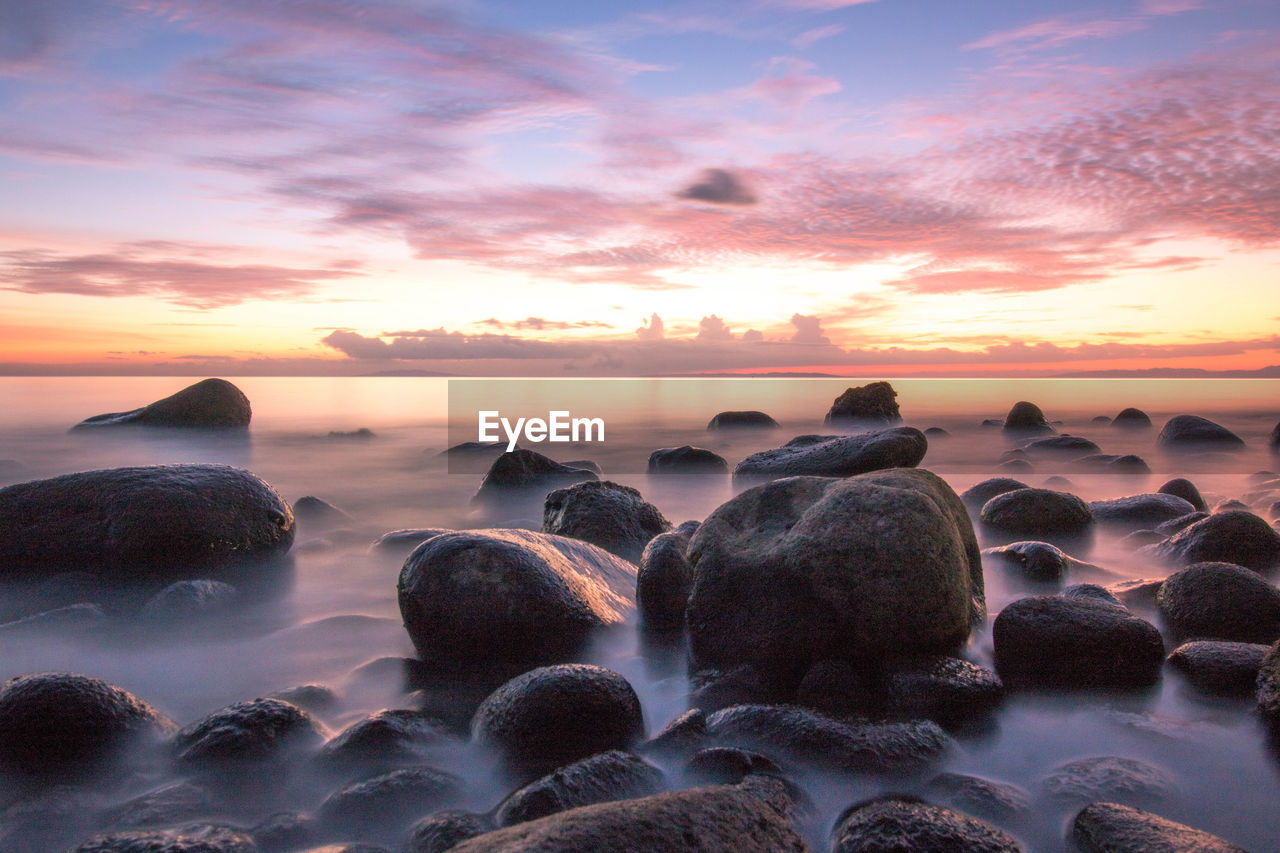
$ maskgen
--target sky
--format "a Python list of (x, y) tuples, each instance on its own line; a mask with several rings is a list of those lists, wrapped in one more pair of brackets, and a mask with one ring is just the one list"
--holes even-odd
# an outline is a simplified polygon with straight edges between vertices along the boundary
[(555, 0), (0, 0), (0, 374), (362, 375), (395, 370), (471, 375), (603, 376), (814, 371), (854, 375), (1029, 375), (1157, 368), (1252, 369), (1280, 363), (1280, 11), (1274, 0), (1131, 0), (1110, 3), (924, 0)]

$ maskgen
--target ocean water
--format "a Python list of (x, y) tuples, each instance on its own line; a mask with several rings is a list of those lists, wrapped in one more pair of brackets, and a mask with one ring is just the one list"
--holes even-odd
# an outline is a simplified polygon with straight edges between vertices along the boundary
[[(290, 501), (315, 495), (346, 511), (354, 520), (336, 530), (299, 527), (291, 571), (277, 588), (211, 623), (157, 633), (119, 624), (103, 632), (0, 631), (0, 678), (52, 669), (93, 674), (132, 691), (184, 725), (221, 706), (311, 681), (328, 684), (342, 695), (341, 704), (322, 719), (335, 731), (377, 709), (410, 705), (397, 679), (358, 669), (375, 658), (413, 655), (397, 609), (395, 587), (401, 559), (367, 550), (378, 533), (405, 527), (473, 527), (491, 523), (469, 505), (483, 472), (451, 472), (439, 453), (450, 444), (448, 380), (424, 378), (236, 378), (254, 405), (254, 422), (245, 440), (152, 433), (67, 432), (88, 415), (135, 408), (190, 384), (174, 378), (2, 378), (0, 382), (0, 485), (97, 468), (187, 461), (224, 462), (253, 470)], [(1001, 417), (1019, 400), (1035, 401), (1060, 431), (1092, 439), (1107, 453), (1141, 455), (1154, 471), (1146, 476), (1083, 474), (1063, 462), (1037, 461), (1034, 473), (1012, 475), (1034, 486), (1058, 475), (1070, 481), (1061, 487), (1089, 500), (1153, 491), (1172, 476), (1190, 477), (1210, 502), (1248, 497), (1262, 516), (1280, 494), (1259, 495), (1250, 475), (1280, 467), (1265, 441), (1280, 416), (1280, 380), (961, 380), (893, 379), (906, 424), (947, 429), (949, 436), (933, 439), (922, 466), (942, 475), (958, 492), (1000, 471), (1001, 456), (1016, 445), (981, 420)], [(1176, 790), (1154, 810), (1256, 850), (1280, 848), (1280, 815), (1273, 806), (1280, 770), (1249, 700), (1204, 697), (1167, 667), (1160, 685), (1142, 692), (1014, 692), (987, 726), (957, 734), (958, 747), (931, 769), (964, 772), (1023, 787), (1033, 798), (1030, 814), (1005, 826), (1033, 849), (1060, 849), (1079, 803), (1055, 801), (1042, 793), (1041, 780), (1050, 769), (1069, 759), (1102, 755), (1137, 757), (1169, 771)], [(525, 445), (560, 460), (593, 459), (608, 478), (637, 488), (672, 521), (703, 518), (734, 493), (728, 477), (649, 477), (644, 463), (652, 449), (688, 444), (706, 447), (734, 462), (803, 433), (830, 432), (821, 421), (833, 398), (858, 379), (611, 380), (606, 393), (592, 394), (592, 411), (609, 425), (604, 444)], [(615, 669), (630, 680), (642, 699), (647, 730), (653, 734), (688, 706), (682, 651), (644, 649), (633, 626), (606, 636), (582, 658)], [(826, 833), (843, 807), (877, 793), (922, 791), (925, 777), (833, 779), (805, 771), (797, 777), (815, 804), (803, 827), (815, 850), (827, 849)], [(1180, 412), (1208, 416), (1245, 438), (1246, 451), (1192, 459), (1162, 454), (1155, 445), (1160, 424)], [(1100, 583), (1166, 576), (1171, 567), (1146, 562), (1104, 530), (1067, 550), (1099, 567), (1068, 580)], [(706, 432), (706, 423), (718, 410), (763, 409), (782, 424), (777, 431)], [(538, 407), (553, 387), (526, 380), (493, 381), (495, 408)], [(1035, 589), (990, 564), (985, 571), (990, 612)], [(1144, 409), (1156, 424), (1150, 431), (1125, 431), (1092, 421), (1130, 406)], [(472, 808), (486, 811), (509, 790), (476, 767)], [(965, 656), (993, 667), (989, 624), (975, 630)], [(3, 619), (25, 616), (31, 602), (9, 593), (0, 599)], [(507, 523), (537, 523), (527, 508), (513, 508)], [(366, 428), (373, 437), (330, 435)], [(1159, 624), (1155, 611), (1137, 612)]]

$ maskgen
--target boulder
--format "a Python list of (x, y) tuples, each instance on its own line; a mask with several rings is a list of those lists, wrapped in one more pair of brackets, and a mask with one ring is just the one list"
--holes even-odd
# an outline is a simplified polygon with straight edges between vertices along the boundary
[(710, 421), (707, 427), (708, 431), (743, 428), (768, 429), (780, 427), (778, 422), (764, 412), (749, 410), (747, 411), (727, 411), (716, 414)]
[(1152, 527), (1195, 511), (1195, 507), (1183, 498), (1167, 493), (1156, 493), (1127, 496), (1113, 499), (1092, 501), (1087, 504), (1095, 522), (1110, 526), (1134, 529)]
[(1186, 642), (1173, 651), (1167, 658), (1168, 664), (1182, 673), (1192, 685), (1206, 692), (1222, 695), (1246, 695), (1255, 692), (1258, 673), (1270, 646), (1263, 644), (1209, 640)]
[(1280, 638), (1280, 591), (1254, 572), (1237, 565), (1221, 562), (1205, 562), (1191, 565), (1169, 576), (1162, 586), (1157, 598), (1160, 611), (1172, 631), (1179, 637), (1213, 639), (1269, 644)]
[(969, 488), (961, 494), (961, 499), (966, 506), (979, 511), (983, 505), (996, 496), (1021, 489), (1030, 488), (1027, 484), (1016, 479), (1004, 477), (997, 477), (984, 480)]
[(1268, 570), (1280, 563), (1280, 534), (1263, 520), (1250, 512), (1232, 510), (1213, 514), (1186, 527), (1164, 542), (1148, 547), (1157, 555), (1176, 563), (1186, 565), (1205, 562), (1220, 562), (1233, 563), (1259, 572)]
[(199, 578), (201, 573), (286, 554), (294, 539), (294, 517), (288, 504), (266, 483), (247, 471), (221, 465), (184, 464), (98, 470), (13, 485), (0, 490), (0, 577), (26, 576), (70, 569), (116, 579), (155, 577), (170, 579)]
[(685, 556), (690, 537), (687, 533), (675, 531), (656, 536), (646, 545), (639, 562), (636, 591), (636, 600), (642, 622), (648, 628), (658, 630), (674, 630), (684, 626), (687, 601), (693, 584), (693, 570)]
[(1119, 412), (1111, 422), (1114, 427), (1126, 429), (1150, 429), (1153, 425), (1149, 415), (1140, 409), (1129, 407)]
[(288, 702), (312, 713), (320, 713), (332, 711), (338, 704), (340, 699), (337, 693), (331, 688), (322, 684), (314, 683), (308, 683), (287, 687), (273, 692), (269, 697)]
[(927, 439), (940, 439), (950, 437), (950, 433), (946, 429), (939, 427), (930, 427), (923, 430)]
[(1094, 454), (1071, 460), (1072, 468), (1089, 473), (1136, 475), (1144, 475), (1152, 473), (1150, 467), (1141, 457), (1134, 455)]
[(1075, 599), (1096, 601), (1122, 608), (1127, 606), (1110, 590), (1097, 584), (1087, 583), (1076, 583), (1063, 588), (1060, 593), (1061, 597), (1068, 599)]
[(832, 833), (832, 853), (883, 853), (908, 850), (953, 851), (957, 853), (1021, 853), (1024, 849), (1021, 843), (1001, 830), (976, 818), (945, 808), (928, 804), (917, 799), (898, 795), (889, 795), (852, 806), (840, 816)]
[(1280, 422), (1274, 427), (1268, 439), (1268, 445), (1272, 452), (1273, 453), (1280, 453)]
[(1131, 851), (1165, 851), (1184, 853), (1246, 853), (1243, 849), (1219, 837), (1129, 806), (1107, 802), (1096, 802), (1087, 806), (1078, 813), (1073, 822), (1072, 837), (1085, 853), (1117, 853)]
[(349, 525), (355, 523), (355, 519), (349, 514), (323, 499), (310, 495), (305, 495), (293, 502), (292, 506), (297, 522), (311, 530), (329, 528), (335, 526)]
[(734, 484), (744, 484), (794, 476), (845, 477), (882, 469), (917, 466), (927, 451), (927, 441), (920, 431), (911, 427), (899, 427), (847, 436), (800, 436), (780, 448), (762, 451), (746, 457), (733, 469)]
[(589, 481), (551, 492), (545, 497), (542, 532), (588, 542), (634, 563), (638, 562), (646, 544), (657, 535), (671, 530), (672, 526), (657, 508), (644, 500), (638, 490), (608, 481)]
[(1056, 766), (1044, 779), (1044, 789), (1054, 799), (1082, 802), (1104, 799), (1109, 799), (1150, 802), (1164, 799), (1175, 791), (1174, 778), (1161, 768), (1140, 760), (1116, 756), (1097, 756), (1074, 760)]
[(164, 588), (144, 604), (138, 615), (140, 619), (153, 622), (167, 622), (203, 618), (226, 610), (236, 603), (240, 592), (233, 586), (216, 580), (198, 579), (178, 581)]
[(1164, 449), (1172, 451), (1181, 450), (1241, 450), (1245, 446), (1243, 440), (1225, 427), (1204, 418), (1192, 415), (1178, 415), (1167, 421), (1157, 437), (1157, 445)]
[(517, 449), (498, 456), (491, 465), (471, 503), (497, 509), (505, 503), (542, 498), (549, 492), (575, 483), (598, 480), (598, 475), (588, 470), (566, 466), (531, 450)]
[(77, 424), (73, 429), (78, 430), (112, 426), (130, 425), (179, 428), (214, 429), (248, 429), (252, 414), (250, 402), (240, 389), (226, 380), (211, 378), (192, 385), (170, 396), (141, 408), (125, 412), (96, 415)]
[(1209, 512), (1197, 511), (1156, 525), (1153, 531), (1167, 538), (1205, 518), (1209, 518)]
[(1072, 566), (1079, 563), (1060, 549), (1050, 543), (1035, 541), (1021, 541), (1002, 546), (984, 549), (981, 553), (988, 563), (998, 563), (1013, 569), (1024, 578), (1035, 581), (1055, 581), (1064, 578)]
[(201, 824), (175, 830), (116, 832), (95, 835), (72, 849), (69, 853), (258, 853), (259, 849), (250, 836), (232, 827)]
[(862, 386), (848, 388), (834, 400), (824, 419), (824, 423), (829, 424), (851, 423), (856, 424), (875, 424), (885, 426), (896, 424), (902, 421), (898, 405), (896, 401), (897, 393), (890, 383), (883, 381), (878, 381)]
[(1165, 654), (1160, 633), (1154, 626), (1122, 608), (1097, 601), (1041, 595), (1019, 599), (1002, 610), (992, 626), (996, 669), (1006, 684), (1045, 686), (1091, 687), (1130, 687), (1151, 685), (1158, 680)]
[(782, 777), (781, 768), (770, 759), (758, 753), (732, 747), (710, 747), (700, 750), (691, 757), (684, 768), (684, 776), (696, 784), (737, 784), (753, 774), (758, 773)]
[(366, 767), (389, 769), (399, 766), (423, 763), (430, 755), (430, 748), (449, 741), (449, 732), (442, 722), (418, 710), (404, 709), (383, 709), (354, 723), (326, 743), (318, 755), (324, 763), (339, 769)]
[(1101, 449), (1097, 444), (1083, 437), (1066, 434), (1062, 434), (1035, 440), (1026, 445), (1025, 449), (1029, 454), (1062, 458), (1077, 458), (1100, 453)]
[(724, 474), (728, 472), (727, 462), (724, 458), (708, 449), (686, 445), (680, 447), (659, 449), (652, 452), (649, 457), (647, 470), (649, 474)]
[(487, 816), (459, 810), (444, 810), (419, 820), (413, 827), (405, 844), (403, 853), (444, 853), (464, 841), (490, 831), (494, 828)]
[(289, 759), (296, 753), (322, 745), (328, 736), (328, 731), (301, 708), (278, 699), (258, 698), (225, 707), (184, 728), (173, 737), (171, 747), (176, 760), (184, 769), (197, 771), (231, 769), (250, 764), (273, 764)]
[(1075, 495), (1046, 489), (1026, 488), (999, 494), (984, 504), (980, 513), (981, 522), (999, 530), (1015, 534), (1078, 534), (1089, 528), (1093, 519), (1088, 505)]
[(1020, 401), (1013, 406), (1007, 415), (1003, 423), (1003, 429), (1007, 432), (1030, 434), (1054, 432), (1053, 428), (1048, 424), (1043, 413), (1039, 407), (1032, 403), (1024, 401)]
[(1183, 478), (1174, 478), (1163, 484), (1157, 491), (1158, 493), (1174, 495), (1182, 498), (1190, 503), (1196, 511), (1202, 512), (1207, 511), (1207, 504), (1196, 486), (1190, 480)]
[(646, 796), (657, 793), (663, 788), (664, 775), (657, 767), (632, 754), (616, 750), (610, 750), (572, 763), (534, 781), (512, 793), (497, 809), (494, 819), (498, 826), (509, 826), (584, 806)]
[(595, 628), (622, 623), (633, 609), (637, 570), (630, 563), (588, 543), (553, 535), (517, 530), (492, 529), (449, 533), (428, 539), (407, 557), (399, 577), (398, 598), (405, 626), (421, 658), (434, 666), (470, 671), (480, 664), (506, 669), (557, 661), (577, 650)]
[(462, 780), (450, 774), (424, 766), (397, 770), (348, 784), (332, 794), (318, 807), (317, 814), (322, 824), (330, 828), (330, 834), (349, 833), (360, 835), (372, 832), (380, 837), (397, 837), (401, 828), (422, 815), (455, 804), (462, 797)]
[(591, 755), (615, 749), (626, 750), (643, 738), (644, 730), (640, 702), (633, 688), (624, 678), (611, 670), (586, 664), (568, 664), (533, 669), (505, 683), (482, 702), (471, 723), (475, 742), (496, 749), (508, 765), (518, 772), (535, 777)]
[(1260, 715), (1269, 726), (1273, 733), (1280, 734), (1280, 640), (1269, 648), (1260, 666), (1256, 684), (1256, 693)]
[(936, 657), (890, 672), (887, 679), (885, 709), (891, 716), (912, 719), (927, 718), (947, 726), (967, 723), (982, 717), (996, 708), (1003, 700), (1004, 688), (1000, 678), (993, 672), (963, 659), (948, 657)]
[(728, 669), (745, 663), (757, 666), (768, 676), (798, 679), (811, 662), (829, 657), (880, 661), (887, 657), (950, 652), (966, 641), (971, 625), (985, 615), (981, 557), (966, 509), (945, 481), (928, 471), (896, 468), (843, 479), (795, 477), (750, 489), (717, 508), (693, 534), (687, 554), (695, 576), (687, 610), (691, 654), (699, 666)]
[(162, 786), (111, 808), (102, 817), (102, 824), (117, 829), (135, 829), (192, 822), (218, 810), (217, 797), (207, 788), (189, 781), (179, 781)]
[(456, 531), (449, 528), (409, 528), (390, 531), (382, 535), (372, 543), (369, 550), (400, 556), (407, 555), (423, 542), (435, 536)]
[(692, 708), (672, 720), (655, 735), (637, 748), (640, 753), (668, 759), (687, 756), (700, 749), (705, 742), (707, 734), (706, 723), (706, 713), (700, 709)]
[(1030, 805), (1030, 797), (1025, 791), (1015, 785), (964, 774), (945, 772), (939, 774), (928, 782), (926, 791), (952, 806), (963, 811), (1001, 821), (1011, 821), (1026, 811)]
[(0, 769), (21, 775), (71, 778), (109, 769), (116, 762), (127, 758), (130, 749), (155, 746), (177, 728), (172, 721), (130, 693), (101, 680), (81, 675), (54, 672), (24, 675), (9, 679), (0, 690)]

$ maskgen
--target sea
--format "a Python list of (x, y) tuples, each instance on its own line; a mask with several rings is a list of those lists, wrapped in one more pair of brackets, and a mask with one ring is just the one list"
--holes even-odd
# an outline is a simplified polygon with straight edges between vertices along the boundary
[[(323, 720), (334, 732), (380, 708), (409, 706), (399, 682), (365, 665), (380, 658), (413, 655), (396, 603), (396, 581), (403, 557), (368, 547), (384, 531), (417, 527), (538, 526), (526, 507), (485, 515), (471, 503), (484, 469), (450, 466), (441, 452), (469, 434), (467, 417), (451, 408), (450, 379), (422, 377), (234, 378), (254, 406), (249, 435), (236, 438), (158, 431), (69, 430), (87, 416), (136, 408), (196, 381), (172, 377), (0, 378), (0, 486), (95, 468), (186, 462), (221, 462), (252, 470), (288, 500), (317, 496), (351, 516), (336, 528), (298, 529), (289, 576), (275, 588), (211, 620), (162, 631), (137, 629), (125, 620), (93, 633), (68, 629), (0, 630), (0, 678), (48, 670), (93, 675), (124, 687), (184, 725), (222, 706), (308, 682), (330, 685), (342, 699)], [(942, 476), (958, 492), (1007, 470), (1001, 466), (1018, 443), (982, 421), (1001, 418), (1020, 400), (1035, 402), (1060, 432), (1087, 437), (1109, 454), (1137, 454), (1152, 468), (1146, 475), (1088, 474), (1063, 461), (1034, 459), (1032, 471), (1010, 474), (1033, 486), (1048, 484), (1091, 501), (1153, 491), (1172, 477), (1189, 477), (1210, 503), (1245, 499), (1264, 517), (1280, 494), (1258, 494), (1256, 473), (1280, 469), (1266, 439), (1280, 417), (1280, 379), (891, 379), (906, 425), (946, 430), (932, 436), (922, 466)], [(1168, 790), (1154, 810), (1167, 818), (1215, 833), (1251, 850), (1280, 849), (1279, 766), (1251, 700), (1205, 696), (1167, 666), (1157, 687), (1139, 691), (1013, 691), (988, 723), (956, 733), (956, 746), (931, 770), (966, 773), (1021, 787), (1031, 799), (1027, 813), (1003, 825), (1032, 849), (1063, 849), (1079, 802), (1056, 798), (1044, 789), (1043, 778), (1063, 762), (1092, 756), (1123, 756), (1147, 762), (1167, 773)], [(867, 378), (598, 379), (572, 414), (600, 418), (607, 428), (604, 442), (520, 443), (561, 461), (592, 459), (607, 479), (635, 487), (673, 523), (702, 519), (735, 493), (729, 476), (650, 476), (645, 465), (651, 450), (688, 444), (712, 449), (730, 463), (803, 434), (832, 432), (822, 419), (836, 395)], [(582, 657), (625, 675), (641, 698), (647, 731), (654, 734), (687, 708), (689, 687), (682, 649), (653, 653), (632, 624), (585, 650)], [(845, 806), (886, 792), (924, 794), (927, 777), (834, 779), (813, 770), (798, 777), (813, 803), (801, 827), (814, 850), (829, 849), (827, 834)], [(1106, 584), (1168, 575), (1173, 569), (1144, 559), (1116, 533), (1102, 531), (1068, 552), (1096, 568), (1080, 570), (1068, 581)], [(1185, 412), (1213, 419), (1245, 439), (1244, 452), (1190, 457), (1163, 454), (1155, 439), (1166, 419)], [(543, 417), (568, 380), (505, 379), (479, 388), (497, 412)], [(1023, 595), (1044, 591), (993, 564), (984, 571), (990, 614)], [(718, 411), (764, 410), (781, 424), (775, 431), (707, 431), (707, 423)], [(994, 669), (990, 621), (975, 629), (964, 656)], [(469, 808), (486, 811), (508, 793), (500, 779), (474, 785)], [(1103, 421), (1129, 406), (1146, 411), (1154, 428), (1122, 431)], [(30, 602), (13, 594), (0, 596), (0, 622), (29, 615)], [(1154, 605), (1134, 605), (1138, 613), (1159, 625)]]

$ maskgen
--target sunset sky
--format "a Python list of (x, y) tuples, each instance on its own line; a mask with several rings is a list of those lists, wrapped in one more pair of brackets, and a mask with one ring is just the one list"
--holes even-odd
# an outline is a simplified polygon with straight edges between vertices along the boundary
[(1027, 374), (1162, 367), (1253, 368), (1280, 363), (1280, 5), (1271, 0), (1135, 0), (1111, 3), (925, 0), (691, 0), (684, 2), (541, 0), (0, 0), (0, 373), (364, 374), (397, 369), (472, 375), (630, 375), (738, 371), (822, 371), (855, 375)]

